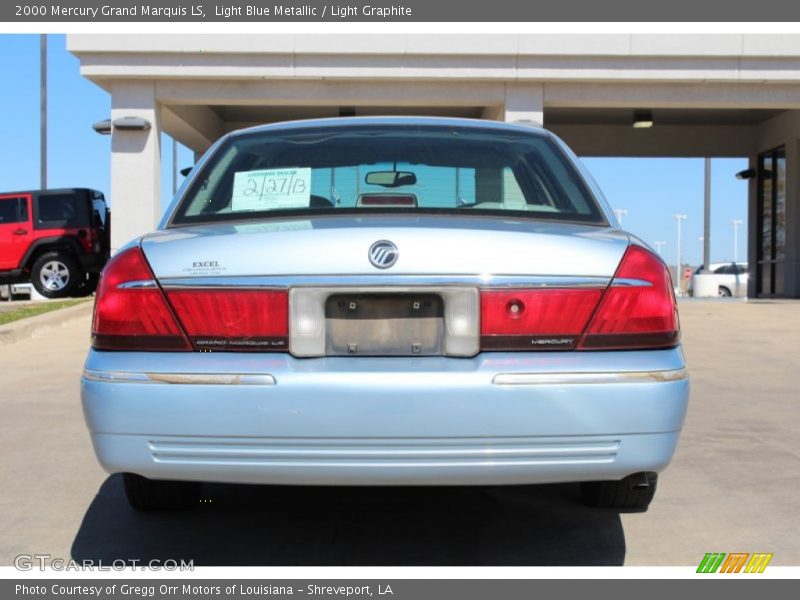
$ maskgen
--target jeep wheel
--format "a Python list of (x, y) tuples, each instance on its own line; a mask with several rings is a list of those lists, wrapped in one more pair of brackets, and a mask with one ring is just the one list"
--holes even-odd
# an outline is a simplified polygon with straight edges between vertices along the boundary
[(587, 505), (599, 508), (607, 508), (619, 510), (625, 512), (643, 512), (647, 510), (654, 496), (656, 490), (658, 477), (656, 473), (649, 472), (634, 474), (617, 481), (607, 481), (585, 482), (581, 484), (582, 499)]
[(83, 274), (76, 260), (70, 254), (58, 252), (47, 252), (38, 257), (34, 262), (31, 271), (31, 282), (38, 293), (47, 298), (61, 298), (71, 295), (83, 278)]
[(165, 510), (187, 509), (196, 505), (200, 499), (201, 484), (197, 482), (156, 480), (146, 478), (136, 474), (124, 473), (123, 478), (124, 488), (128, 501), (133, 508), (140, 511)]

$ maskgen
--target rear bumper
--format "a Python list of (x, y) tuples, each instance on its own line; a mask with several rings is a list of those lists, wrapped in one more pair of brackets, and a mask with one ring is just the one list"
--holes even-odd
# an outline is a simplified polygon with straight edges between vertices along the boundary
[(661, 471), (672, 457), (685, 414), (689, 390), (680, 348), (645, 352), (489, 353), (470, 358), (339, 358), (296, 359), (286, 355), (90, 352), (82, 382), (83, 408), (98, 459), (108, 472), (133, 472), (152, 478), (248, 483), (359, 485), (507, 484), (616, 479), (638, 471)]

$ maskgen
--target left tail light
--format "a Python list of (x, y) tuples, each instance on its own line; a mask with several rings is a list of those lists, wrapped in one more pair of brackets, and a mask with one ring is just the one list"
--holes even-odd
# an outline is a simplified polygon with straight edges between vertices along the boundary
[(94, 348), (104, 350), (191, 351), (191, 347), (166, 301), (140, 248), (133, 247), (120, 253), (109, 261), (103, 271), (98, 285), (93, 317), (92, 344)]
[(230, 290), (182, 289), (161, 291), (141, 249), (135, 246), (117, 255), (106, 266), (99, 281), (93, 321), (93, 347), (102, 350), (169, 351), (286, 351), (288, 347), (288, 299), (286, 290)]
[(167, 298), (191, 342), (198, 351), (288, 351), (288, 295), (286, 290), (182, 289), (178, 290), (167, 290)]

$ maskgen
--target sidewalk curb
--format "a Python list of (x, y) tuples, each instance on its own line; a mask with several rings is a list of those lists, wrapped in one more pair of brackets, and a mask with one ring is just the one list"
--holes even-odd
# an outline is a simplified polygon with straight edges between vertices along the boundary
[(88, 301), (78, 305), (64, 308), (27, 318), (0, 326), (0, 345), (9, 344), (31, 337), (47, 329), (59, 327), (68, 322), (78, 318), (90, 315), (93, 307), (93, 301)]

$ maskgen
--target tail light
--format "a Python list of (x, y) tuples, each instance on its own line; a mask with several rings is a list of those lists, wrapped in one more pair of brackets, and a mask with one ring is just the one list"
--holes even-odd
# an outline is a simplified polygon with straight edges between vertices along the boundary
[(286, 291), (266, 290), (170, 290), (166, 296), (158, 285), (143, 253), (138, 246), (116, 255), (106, 266), (99, 281), (93, 321), (93, 347), (103, 350), (170, 351), (213, 350), (244, 351), (285, 351), (288, 347), (288, 316)]
[(484, 290), (481, 294), (481, 348), (485, 350), (569, 350), (574, 349), (592, 314), (602, 294), (602, 289), (519, 289), (515, 290)]
[(664, 263), (647, 249), (632, 245), (628, 249), (616, 273), (579, 345), (579, 349), (589, 350), (604, 349), (626, 349), (663, 348), (675, 346), (679, 340), (679, 326), (676, 304), (670, 275)]
[(484, 290), (481, 294), (481, 350), (597, 350), (663, 348), (675, 346), (679, 339), (679, 327), (675, 300), (669, 273), (662, 261), (645, 248), (631, 244), (627, 250), (610, 285), (606, 288)]
[(99, 282), (94, 310), (92, 334), (94, 348), (108, 350), (190, 351), (191, 347), (180, 328), (161, 291), (140, 248), (133, 247), (118, 254), (107, 263)]
[(171, 290), (167, 292), (167, 297), (193, 345), (199, 350), (262, 351), (286, 351), (288, 347), (288, 307), (287, 292), (283, 290), (229, 290)]

